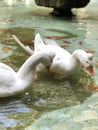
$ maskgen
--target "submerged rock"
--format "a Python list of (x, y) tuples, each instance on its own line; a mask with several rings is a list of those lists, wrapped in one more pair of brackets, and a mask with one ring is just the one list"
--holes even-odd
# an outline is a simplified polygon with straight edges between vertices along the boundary
[(71, 9), (74, 8), (79, 8), (84, 7), (91, 1), (89, 0), (35, 0), (35, 3), (40, 6), (42, 6), (54, 8), (53, 12), (52, 13), (52, 14), (57, 15), (72, 15)]
[(98, 93), (93, 93), (91, 97), (89, 97), (86, 101), (85, 100), (82, 104), (70, 107), (65, 107), (67, 108), (60, 109), (44, 114), (38, 119), (25, 129), (26, 130), (73, 130), (71, 129), (76, 130), (98, 130), (98, 103), (97, 101), (98, 97)]

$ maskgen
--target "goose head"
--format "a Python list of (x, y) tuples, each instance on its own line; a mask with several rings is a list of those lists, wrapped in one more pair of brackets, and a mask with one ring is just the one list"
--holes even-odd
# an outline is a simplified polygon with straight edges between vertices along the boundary
[(87, 69), (91, 75), (94, 75), (93, 68), (93, 54), (85, 52), (84, 50), (79, 49), (75, 51), (74, 50), (74, 54), (73, 52), (75, 58), (78, 60), (79, 60), (83, 67), (87, 68)]
[(43, 52), (45, 53), (41, 61), (41, 62), (45, 67), (47, 72), (49, 72), (51, 64), (56, 54), (52, 51), (46, 51), (48, 52)]

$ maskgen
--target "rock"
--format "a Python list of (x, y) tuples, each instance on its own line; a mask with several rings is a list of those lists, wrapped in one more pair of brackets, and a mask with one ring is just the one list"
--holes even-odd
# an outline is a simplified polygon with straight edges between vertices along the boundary
[(89, 0), (80, 0), (82, 1), (78, 0), (35, 0), (35, 3), (40, 6), (42, 6), (54, 8), (53, 12), (52, 13), (52, 14), (57, 15), (70, 15), (68, 16), (72, 15), (71, 9), (74, 8), (79, 8), (84, 7), (91, 1)]
[(72, 106), (61, 109), (55, 110), (51, 112), (46, 112), (48, 113), (44, 114), (29, 126), (24, 130), (98, 130), (98, 99), (97, 101), (98, 97), (98, 93), (96, 93), (98, 92), (94, 93), (86, 100), (81, 104), (80, 105)]
[(85, 6), (91, 1), (89, 0), (80, 0), (82, 1), (76, 0), (35, 0), (35, 3), (40, 6), (50, 7), (57, 8), (63, 8), (67, 9), (76, 8), (80, 8)]

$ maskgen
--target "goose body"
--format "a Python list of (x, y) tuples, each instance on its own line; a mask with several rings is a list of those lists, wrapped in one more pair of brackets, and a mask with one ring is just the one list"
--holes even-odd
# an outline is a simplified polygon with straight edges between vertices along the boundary
[[(35, 37), (34, 48), (34, 52), (30, 50), (31, 54), (40, 52), (41, 51), (46, 50), (44, 51), (49, 52), (50, 50), (54, 52), (55, 54), (55, 56), (52, 62), (50, 69), (51, 72), (55, 73), (55, 78), (62, 78), (79, 73), (82, 67), (82, 65), (87, 68), (87, 67), (92, 66), (93, 62), (93, 55), (90, 53), (88, 53), (83, 50), (79, 49), (75, 50), (72, 54), (67, 51), (66, 50), (62, 48), (53, 41), (49, 40), (46, 40), (45, 43), (43, 41), (40, 35), (38, 33)], [(37, 67), (37, 69), (38, 71), (44, 69), (44, 66), (41, 64), (40, 63)], [(17, 37), (13, 38), (19, 43), (18, 39), (15, 38)], [(27, 51), (26, 48), (31, 48), (27, 47), (24, 49)], [(22, 44), (21, 42), (20, 44)]]
[(45, 66), (47, 66), (51, 64), (51, 60), (53, 59), (55, 54), (53, 52), (49, 52), (41, 51), (43, 52), (38, 52), (38, 53), (33, 55), (26, 60), (25, 62), (20, 68), (18, 72), (15, 72), (12, 68), (7, 65), (3, 63), (0, 63), (0, 97), (6, 97), (14, 95), (23, 91), (29, 87), (33, 82), (34, 78), (34, 74), (35, 68), (39, 63), (41, 63)]

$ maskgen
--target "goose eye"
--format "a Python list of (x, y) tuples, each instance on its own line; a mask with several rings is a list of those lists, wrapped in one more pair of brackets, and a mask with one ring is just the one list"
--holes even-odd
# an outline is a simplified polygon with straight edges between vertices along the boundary
[(93, 60), (93, 57), (89, 57), (89, 60)]

